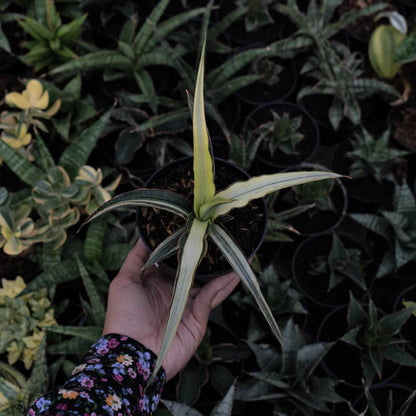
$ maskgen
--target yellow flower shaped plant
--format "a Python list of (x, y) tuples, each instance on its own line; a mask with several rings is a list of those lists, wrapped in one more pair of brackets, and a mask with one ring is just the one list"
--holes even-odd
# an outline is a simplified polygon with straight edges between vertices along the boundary
[(54, 315), (54, 311), (51, 307), (51, 303), (47, 296), (47, 289), (42, 289), (17, 297), (20, 292), (25, 289), (26, 285), (22, 277), (18, 276), (13, 280), (2, 279), (2, 288), (0, 288), (0, 353), (7, 353), (8, 361), (10, 366), (19, 360), (23, 361), (25, 368), (29, 369), (35, 360), (37, 351), (45, 334), (44, 328), (57, 325)]

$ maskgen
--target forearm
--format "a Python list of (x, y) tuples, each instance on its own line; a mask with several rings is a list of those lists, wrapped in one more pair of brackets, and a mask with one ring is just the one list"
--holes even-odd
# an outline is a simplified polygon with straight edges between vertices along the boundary
[(154, 381), (145, 389), (152, 373), (157, 357), (138, 342), (130, 338), (114, 334), (108, 334), (99, 339), (91, 348), (80, 365), (75, 368), (71, 377), (61, 389), (56, 389), (37, 399), (29, 411), (28, 415), (32, 416), (79, 415), (83, 416), (93, 414), (117, 416), (126, 415), (151, 415), (157, 407), (165, 380), (165, 374), (163, 370), (159, 372)]

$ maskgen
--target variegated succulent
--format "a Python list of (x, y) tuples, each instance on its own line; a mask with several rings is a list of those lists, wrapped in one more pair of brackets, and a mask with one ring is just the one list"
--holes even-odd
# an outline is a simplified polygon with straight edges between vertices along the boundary
[(19, 360), (23, 361), (25, 368), (29, 369), (32, 365), (36, 356), (37, 351), (44, 335), (43, 328), (57, 325), (54, 316), (54, 311), (51, 307), (51, 303), (47, 297), (47, 289), (43, 289), (18, 297), (16, 296), (27, 286), (22, 278), (19, 276), (13, 281), (2, 279), (2, 288), (0, 288), (0, 353), (7, 353), (9, 364), (13, 364)]
[(205, 109), (203, 92), (204, 78), (204, 46), (201, 55), (195, 91), (195, 100), (191, 102), (193, 110), (193, 139), (194, 151), (193, 170), (194, 176), (193, 207), (185, 197), (162, 189), (140, 189), (119, 195), (103, 205), (90, 216), (87, 222), (117, 208), (126, 207), (148, 206), (170, 211), (186, 219), (186, 225), (164, 241), (154, 250), (145, 267), (161, 261), (178, 251), (178, 266), (175, 278), (176, 282), (167, 324), (154, 373), (159, 371), (181, 320), (198, 265), (206, 253), (208, 235), (219, 248), (225, 258), (251, 293), (277, 339), (281, 339), (280, 331), (271, 311), (261, 292), (257, 279), (241, 249), (237, 246), (232, 237), (220, 224), (218, 219), (235, 209), (243, 207), (251, 201), (283, 188), (307, 182), (338, 177), (335, 173), (313, 171), (282, 173), (261, 176), (234, 183), (218, 193), (214, 183), (214, 165), (205, 117)]

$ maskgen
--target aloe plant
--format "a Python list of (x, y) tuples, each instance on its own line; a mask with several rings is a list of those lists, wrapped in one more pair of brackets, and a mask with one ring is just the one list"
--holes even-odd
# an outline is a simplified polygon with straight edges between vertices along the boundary
[(336, 381), (315, 375), (316, 369), (320, 362), (332, 346), (332, 343), (320, 343), (306, 344), (302, 334), (291, 318), (283, 329), (283, 344), (280, 350), (272, 346), (265, 344), (248, 343), (255, 355), (260, 371), (248, 373), (252, 377), (238, 385), (236, 398), (243, 401), (266, 401), (273, 404), (274, 414), (310, 416), (316, 414), (330, 413), (328, 404), (342, 401), (341, 397), (335, 391)]
[(249, 32), (257, 30), (262, 26), (273, 23), (273, 20), (270, 14), (269, 8), (273, 2), (272, 0), (237, 0), (235, 4), (239, 7), (246, 8), (245, 16), (244, 17), (245, 29)]
[(102, 206), (90, 216), (87, 222), (117, 208), (131, 206), (148, 206), (168, 210), (186, 219), (186, 225), (158, 246), (150, 257), (146, 267), (162, 260), (177, 251), (179, 259), (169, 317), (154, 373), (159, 371), (175, 334), (184, 310), (196, 270), (207, 249), (207, 237), (209, 236), (218, 247), (225, 258), (240, 277), (253, 296), (277, 339), (281, 339), (278, 326), (260, 290), (256, 277), (244, 255), (228, 233), (218, 222), (218, 218), (227, 214), (232, 210), (244, 206), (251, 200), (259, 198), (283, 188), (311, 181), (338, 177), (339, 175), (327, 172), (297, 172), (266, 175), (235, 183), (222, 191), (216, 192), (214, 181), (214, 166), (210, 148), (210, 141), (205, 119), (203, 88), (204, 82), (204, 48), (201, 56), (193, 104), (193, 129), (194, 159), (193, 164), (194, 178), (193, 207), (190, 207), (189, 201), (180, 195), (160, 189), (140, 189), (117, 196)]
[(56, 9), (54, 1), (50, 0), (43, 0), (43, 8), (46, 15), (41, 17), (41, 21), (28, 16), (23, 20), (19, 22), (24, 31), (34, 39), (26, 41), (22, 45), (30, 51), (23, 57), (25, 62), (29, 65), (33, 65), (36, 72), (46, 67), (51, 68), (58, 65), (63, 62), (71, 61), (77, 57), (73, 48), (81, 34), (83, 24), (86, 18), (86, 14), (66, 24), (62, 24), (61, 17)]
[(381, 380), (384, 359), (399, 364), (412, 367), (416, 367), (416, 359), (402, 349), (399, 345), (405, 341), (397, 337), (401, 328), (411, 315), (415, 308), (405, 308), (394, 313), (383, 317), (379, 320), (377, 309), (373, 301), (370, 299), (367, 313), (351, 293), (349, 303), (347, 319), (349, 327), (347, 332), (340, 340), (360, 349), (362, 354), (361, 361), (364, 383), (368, 386), (372, 384), (377, 374)]
[(52, 70), (50, 74), (66, 77), (82, 72), (100, 69), (105, 70), (104, 79), (110, 81), (126, 77), (133, 77), (142, 93), (148, 95), (155, 95), (155, 86), (148, 67), (154, 65), (170, 66), (177, 70), (179, 65), (182, 52), (170, 48), (163, 42), (168, 35), (181, 25), (204, 12), (205, 8), (197, 8), (180, 14), (159, 22), (170, 0), (161, 0), (155, 7), (142, 26), (137, 30), (137, 19), (129, 19), (123, 27), (120, 33), (116, 50), (98, 50), (81, 56)]
[(300, 9), (296, 0), (287, 0), (285, 4), (276, 4), (275, 7), (277, 11), (285, 15), (290, 19), (297, 29), (290, 37), (279, 40), (269, 46), (282, 57), (291, 57), (299, 53), (310, 49), (322, 42), (330, 39), (353, 23), (364, 17), (369, 16), (382, 10), (387, 6), (383, 3), (375, 4), (365, 7), (340, 14), (338, 20), (336, 17), (336, 9), (343, 4), (343, 0), (309, 0), (307, 10), (304, 12)]
[(315, 85), (303, 87), (298, 93), (297, 100), (312, 94), (332, 95), (332, 103), (329, 110), (328, 115), (329, 120), (334, 130), (339, 128), (342, 119), (347, 118), (351, 121), (353, 125), (357, 125), (361, 119), (361, 110), (359, 101), (376, 93), (381, 93), (399, 98), (400, 94), (392, 86), (381, 81), (362, 77), (363, 73), (363, 64), (362, 59), (357, 52), (352, 53), (349, 48), (342, 44), (323, 40), (317, 44), (315, 52), (303, 66), (301, 73), (307, 75), (316, 80)]
[(338, 236), (334, 232), (333, 236), (331, 249), (328, 256), (320, 256), (313, 261), (311, 265), (310, 272), (311, 275), (329, 275), (329, 280), (328, 291), (331, 290), (342, 282), (346, 278), (350, 279), (364, 290), (366, 289), (366, 284), (363, 269), (368, 263), (368, 262), (363, 261), (361, 250), (354, 248), (346, 248)]
[(355, 137), (351, 142), (353, 146), (353, 150), (347, 153), (347, 156), (353, 160), (349, 173), (353, 178), (357, 178), (371, 176), (379, 182), (386, 180), (394, 181), (394, 176), (392, 170), (393, 167), (404, 161), (404, 157), (410, 153), (404, 150), (396, 149), (389, 147), (390, 130), (388, 129), (383, 132), (378, 139), (372, 136), (370, 132), (363, 128), (361, 133), (356, 133)]
[(416, 259), (416, 201), (414, 196), (408, 185), (405, 182), (402, 186), (396, 185), (393, 200), (393, 210), (382, 210), (374, 214), (351, 214), (351, 218), (369, 230), (384, 238), (390, 244), (384, 255), (379, 265), (376, 277), (381, 277), (399, 269), (399, 268)]

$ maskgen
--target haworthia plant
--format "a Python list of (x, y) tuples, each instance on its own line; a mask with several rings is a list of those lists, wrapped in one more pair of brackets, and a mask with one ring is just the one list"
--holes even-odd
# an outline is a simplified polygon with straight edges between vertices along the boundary
[(160, 370), (180, 322), (198, 265), (205, 254), (208, 236), (217, 244), (221, 252), (241, 278), (244, 284), (253, 296), (276, 338), (280, 341), (281, 337), (277, 323), (261, 292), (256, 277), (243, 253), (226, 230), (217, 223), (217, 218), (223, 216), (236, 208), (242, 207), (251, 201), (283, 188), (312, 181), (339, 177), (336, 173), (324, 172), (296, 172), (265, 175), (232, 184), (226, 190), (216, 193), (214, 182), (214, 165), (209, 136), (205, 120), (205, 109), (203, 93), (204, 61), (203, 52), (200, 61), (193, 104), (193, 122), (194, 160), (199, 162), (194, 164), (194, 177), (195, 177), (193, 206), (184, 198), (171, 192), (154, 189), (140, 189), (128, 194), (119, 195), (101, 206), (88, 218), (87, 222), (113, 209), (123, 206), (148, 206), (155, 203), (158, 207), (178, 214), (186, 218), (187, 222), (178, 245), (177, 239), (173, 239), (169, 244), (164, 244), (163, 252), (178, 252), (178, 267), (175, 280), (175, 285), (167, 325), (155, 368), (154, 375)]

